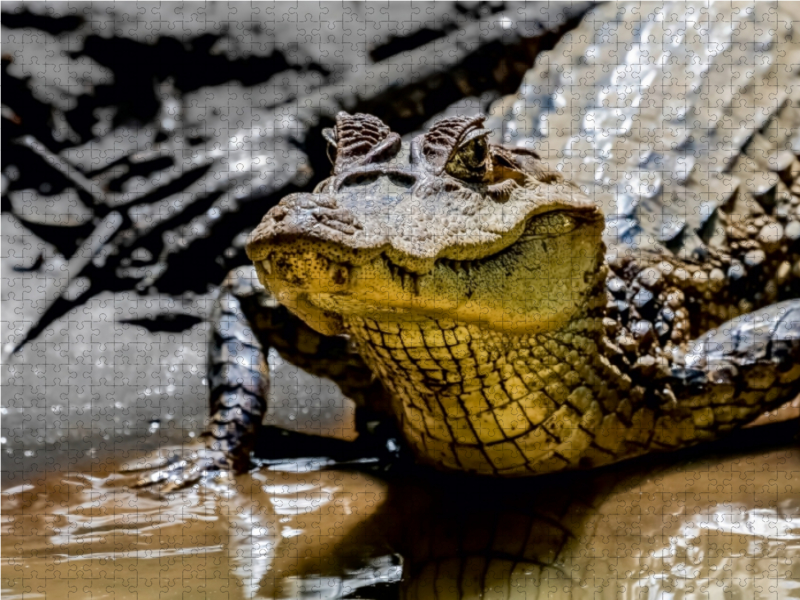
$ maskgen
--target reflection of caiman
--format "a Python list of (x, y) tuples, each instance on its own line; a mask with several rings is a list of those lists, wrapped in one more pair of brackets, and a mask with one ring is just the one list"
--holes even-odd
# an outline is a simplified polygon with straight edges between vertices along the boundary
[[(417, 459), (440, 468), (503, 476), (521, 476), (602, 465), (644, 453), (678, 448), (716, 437), (793, 398), (800, 390), (800, 301), (795, 299), (800, 278), (800, 151), (797, 59), (790, 20), (774, 11), (717, 9), (652, 11), (661, 17), (623, 25), (624, 7), (603, 6), (532, 69), (514, 103), (498, 103), (488, 123), (479, 117), (447, 117), (408, 144), (373, 116), (340, 114), (326, 137), (336, 152), (333, 174), (309, 194), (289, 195), (267, 214), (247, 245), (260, 280), (307, 328), (239, 277), (222, 291), (219, 335), (223, 350), (212, 357), (212, 437), (216, 450), (190, 470), (163, 471), (159, 474), (183, 485), (215, 465), (246, 466), (265, 408), (258, 345), (240, 317), (239, 298), (261, 343), (302, 359), (312, 372), (330, 377), (358, 402), (390, 412)], [(597, 65), (612, 28), (621, 49), (614, 68)], [(349, 336), (365, 363), (352, 353), (340, 333)], [(389, 393), (385, 401), (373, 372)], [(489, 143), (498, 134), (505, 145)], [(557, 151), (548, 136), (561, 140)]]

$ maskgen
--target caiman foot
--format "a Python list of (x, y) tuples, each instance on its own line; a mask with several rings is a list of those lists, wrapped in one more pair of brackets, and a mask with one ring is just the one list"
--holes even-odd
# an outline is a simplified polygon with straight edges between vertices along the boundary
[(122, 469), (122, 473), (140, 475), (131, 486), (136, 489), (149, 488), (161, 495), (191, 487), (197, 484), (211, 487), (232, 481), (234, 474), (233, 466), (224, 452), (203, 446), (192, 448), (158, 449), (157, 454), (169, 453), (169, 455), (157, 456), (154, 460), (144, 459), (138, 462), (143, 466), (129, 465)]

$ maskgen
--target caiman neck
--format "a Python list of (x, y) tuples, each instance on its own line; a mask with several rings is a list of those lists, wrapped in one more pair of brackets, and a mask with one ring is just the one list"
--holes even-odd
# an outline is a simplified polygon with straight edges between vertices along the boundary
[[(582, 420), (595, 421), (608, 412), (616, 411), (631, 381), (605, 358), (603, 317), (606, 304), (604, 267), (584, 304), (584, 309), (558, 330), (543, 333), (513, 334), (444, 319), (394, 322), (348, 316), (345, 323), (361, 354), (392, 394), (395, 410), (407, 439), (422, 460), (447, 468), (497, 474), (528, 474), (552, 469), (552, 464), (537, 464), (527, 436), (548, 436), (544, 429), (551, 420), (559, 427), (581, 427)], [(577, 440), (571, 447), (577, 454), (584, 449)], [(504, 442), (513, 443), (516, 449), (500, 448)], [(570, 460), (570, 456), (559, 456), (552, 460)], [(504, 450), (495, 456), (492, 449)], [(525, 451), (516, 451), (521, 443)]]

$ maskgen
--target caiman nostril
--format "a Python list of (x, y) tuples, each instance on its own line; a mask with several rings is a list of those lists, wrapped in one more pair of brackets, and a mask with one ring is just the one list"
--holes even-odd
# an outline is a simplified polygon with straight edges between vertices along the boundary
[(336, 197), (325, 194), (320, 194), (318, 195), (314, 195), (313, 198), (317, 205), (324, 208), (335, 209), (337, 206)]
[(311, 211), (311, 215), (320, 223), (348, 235), (353, 235), (359, 230), (363, 230), (363, 226), (352, 213), (343, 209), (331, 210), (316, 209)]
[(273, 221), (278, 222), (282, 221), (286, 217), (288, 213), (287, 209), (283, 206), (275, 206), (269, 213)]

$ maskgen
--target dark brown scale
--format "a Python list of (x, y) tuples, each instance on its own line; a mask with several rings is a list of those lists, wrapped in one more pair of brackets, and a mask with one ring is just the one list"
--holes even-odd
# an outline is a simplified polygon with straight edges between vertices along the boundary
[(373, 116), (359, 113), (354, 115), (341, 112), (336, 117), (335, 139), (336, 143), (336, 156), (334, 164), (334, 173), (338, 175), (351, 168), (365, 158), (374, 147), (388, 137), (391, 131), (381, 120)]

